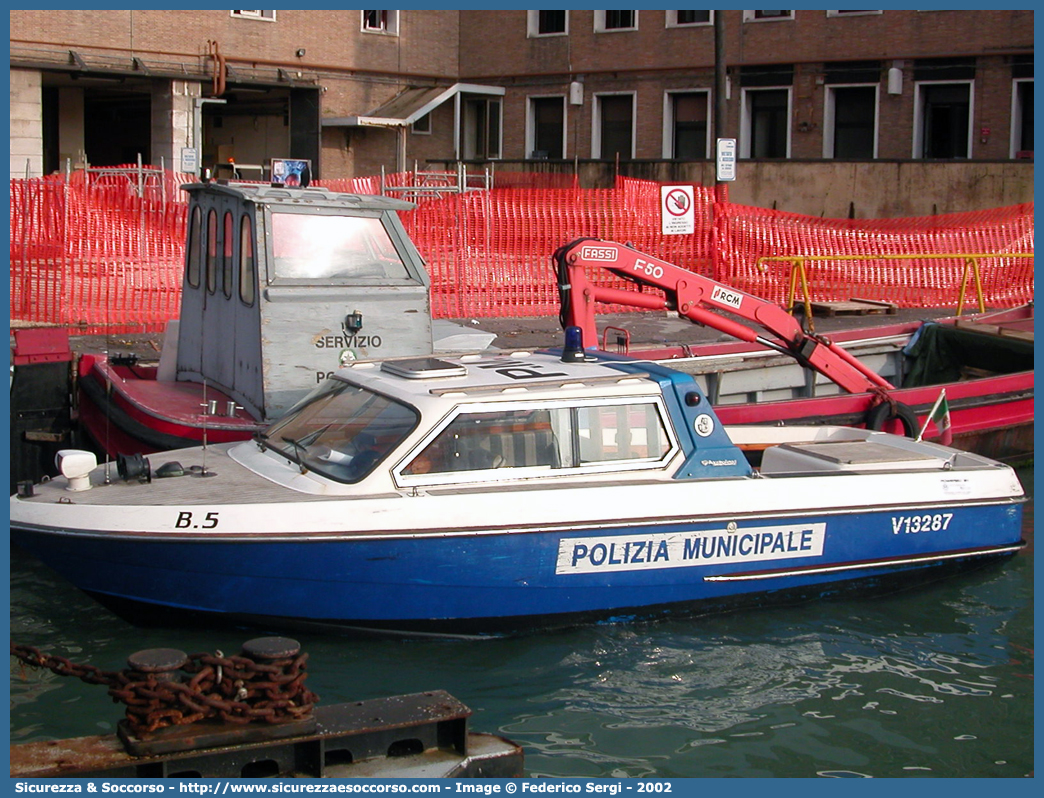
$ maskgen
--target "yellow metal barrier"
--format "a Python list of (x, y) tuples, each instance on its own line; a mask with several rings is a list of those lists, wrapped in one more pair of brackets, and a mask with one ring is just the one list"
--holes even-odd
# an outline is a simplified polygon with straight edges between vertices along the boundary
[(806, 319), (812, 320), (811, 304), (806, 263), (821, 261), (934, 260), (956, 260), (964, 264), (957, 308), (958, 317), (963, 312), (969, 277), (974, 277), (975, 290), (980, 313), (985, 311), (979, 263), (979, 258), (1033, 258), (1035, 253), (956, 253), (938, 254), (927, 254), (836, 255), (830, 256), (760, 256), (756, 264), (758, 269), (763, 272), (767, 271), (767, 263), (774, 262), (791, 263), (791, 269), (788, 294), (787, 311), (792, 313), (798, 278), (800, 279), (803, 294)]

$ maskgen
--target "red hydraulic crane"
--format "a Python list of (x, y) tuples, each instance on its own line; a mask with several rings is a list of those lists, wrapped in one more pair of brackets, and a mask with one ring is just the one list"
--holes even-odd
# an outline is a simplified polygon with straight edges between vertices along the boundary
[[(553, 255), (559, 282), (562, 325), (581, 327), (585, 347), (592, 348), (598, 339), (595, 323), (595, 304), (601, 302), (657, 310), (674, 310), (680, 317), (718, 330), (741, 340), (759, 344), (792, 356), (799, 362), (817, 371), (850, 393), (890, 390), (894, 387), (843, 349), (823, 337), (805, 332), (792, 316), (777, 305), (616, 242), (583, 237), (561, 247)], [(604, 269), (639, 285), (659, 289), (659, 293), (624, 290), (596, 286), (589, 280), (585, 269)], [(757, 325), (776, 338), (767, 338), (747, 325), (725, 316), (725, 311)]]

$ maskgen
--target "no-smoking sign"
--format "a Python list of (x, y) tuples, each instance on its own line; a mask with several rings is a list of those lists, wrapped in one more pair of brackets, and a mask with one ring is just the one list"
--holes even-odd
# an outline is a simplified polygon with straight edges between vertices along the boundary
[(694, 190), (692, 186), (661, 186), (661, 233), (666, 234), (692, 234), (695, 228), (694, 197)]

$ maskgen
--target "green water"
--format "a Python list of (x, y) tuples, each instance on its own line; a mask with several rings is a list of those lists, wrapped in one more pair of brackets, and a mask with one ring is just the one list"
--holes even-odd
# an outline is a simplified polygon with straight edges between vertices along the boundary
[[(362, 641), (328, 636), (295, 635), (310, 655), (308, 685), (326, 704), (444, 688), (473, 709), (471, 729), (500, 734), (524, 746), (528, 776), (643, 777), (1023, 777), (1033, 773), (1033, 512), (1028, 504), (1025, 527), (1028, 548), (1008, 562), (921, 588), (874, 599), (833, 601), (646, 625), (596, 626), (558, 634), (475, 642)], [(189, 652), (222, 650), (231, 654), (256, 632), (137, 629), (109, 614), (29, 556), (11, 550), (11, 640), (109, 670), (121, 669), (128, 654), (146, 647), (176, 647)], [(101, 687), (14, 666), (11, 679), (11, 743), (112, 732), (122, 713)], [(1019, 471), (1027, 490), (1032, 490), (1033, 470)]]

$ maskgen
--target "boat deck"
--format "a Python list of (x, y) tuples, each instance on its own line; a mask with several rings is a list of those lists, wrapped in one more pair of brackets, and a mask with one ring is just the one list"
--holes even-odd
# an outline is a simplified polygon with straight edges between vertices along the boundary
[[(148, 459), (152, 475), (151, 482), (121, 479), (115, 462), (94, 470), (91, 476), (91, 490), (68, 491), (64, 477), (37, 484), (32, 497), (18, 499), (30, 503), (70, 503), (85, 506), (213, 506), (312, 503), (357, 497), (369, 499), (402, 498), (406, 493), (393, 488), (371, 492), (361, 485), (362, 490), (316, 492), (295, 490), (275, 483), (236, 462), (229, 454), (231, 448), (253, 444), (237, 443), (200, 448), (151, 454)], [(787, 479), (813, 475), (897, 472), (957, 471), (993, 468), (993, 462), (964, 451), (944, 458), (935, 446), (890, 436), (868, 440), (850, 438), (832, 439), (824, 437), (827, 427), (812, 431), (803, 439), (792, 437), (793, 428), (769, 428), (766, 437), (765, 428), (740, 426), (730, 429), (740, 450), (760, 466), (755, 468), (755, 477), (766, 479)], [(511, 482), (511, 492), (547, 493), (556, 490), (608, 485), (604, 478), (512, 480), (506, 468), (503, 477)], [(504, 490), (502, 483), (470, 482), (464, 473), (460, 484), (421, 486), (423, 492), (432, 495), (472, 494)], [(610, 484), (619, 487), (672, 481), (664, 471), (622, 474)], [(178, 463), (184, 472), (183, 476), (155, 477), (156, 472), (167, 463)]]
[[(65, 490), (65, 479), (59, 478), (35, 486), (36, 496), (22, 501), (49, 503), (64, 501), (83, 505), (114, 506), (132, 506), (146, 504), (152, 506), (258, 504), (280, 503), (287, 501), (287, 491), (253, 472), (234, 463), (228, 455), (228, 445), (217, 445), (208, 448), (204, 458), (201, 449), (187, 450), (199, 456), (187, 459), (185, 450), (150, 454), (148, 458), (153, 474), (166, 463), (179, 462), (187, 473), (183, 476), (152, 479), (148, 485), (120, 480), (115, 462), (109, 464), (108, 481), (104, 469), (98, 469), (91, 476), (91, 490), (74, 492)], [(310, 502), (328, 498), (321, 495), (294, 492), (294, 502)], [(204, 464), (207, 472), (215, 476), (202, 476)]]
[[(169, 420), (184, 424), (201, 427), (205, 425), (212, 429), (243, 429), (247, 431), (262, 428), (248, 412), (237, 405), (228, 395), (212, 386), (205, 386), (200, 383), (137, 378), (126, 379), (120, 374), (120, 369), (107, 360), (97, 360), (92, 367), (101, 383), (110, 384), (128, 399), (136, 409), (156, 418)], [(216, 408), (217, 415), (203, 412), (210, 403)], [(135, 366), (138, 371), (147, 371), (149, 366)], [(229, 407), (234, 408), (232, 413), (228, 413)]]
[(1027, 317), (1025, 313), (1012, 311), (1008, 314), (999, 314), (992, 316), (987, 320), (958, 320), (954, 325), (959, 328), (996, 336), (1014, 338), (1032, 343), (1034, 339), (1034, 317), (1031, 308)]

